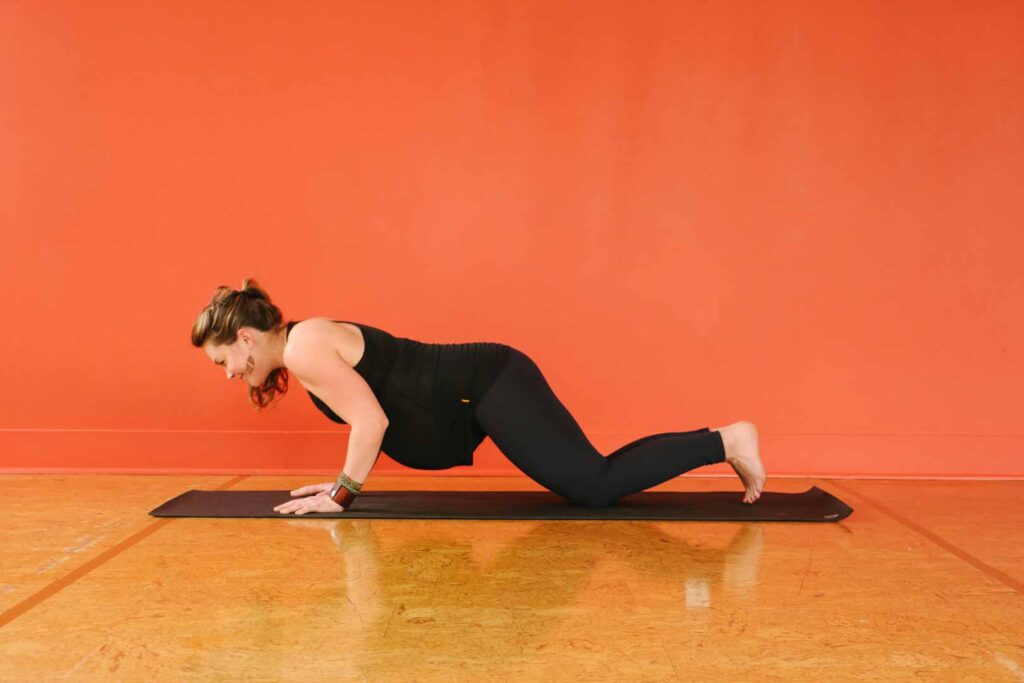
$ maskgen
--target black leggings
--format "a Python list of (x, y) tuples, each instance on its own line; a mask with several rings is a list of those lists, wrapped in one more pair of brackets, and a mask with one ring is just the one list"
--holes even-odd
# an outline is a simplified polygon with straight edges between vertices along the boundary
[(704, 428), (692, 431), (653, 434), (631, 442), (605, 457), (594, 448), (574, 418), (557, 397), (532, 359), (513, 347), (507, 364), (476, 406), (474, 419), (509, 460), (534, 481), (576, 505), (602, 507), (614, 504), (619, 498), (658, 485), (694, 468), (725, 461), (724, 443), (719, 432)]

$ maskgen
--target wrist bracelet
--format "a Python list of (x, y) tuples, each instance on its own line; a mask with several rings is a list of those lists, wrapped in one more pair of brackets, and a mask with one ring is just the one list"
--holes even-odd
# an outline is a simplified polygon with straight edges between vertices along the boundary
[(344, 508), (347, 508), (349, 504), (361, 490), (362, 485), (343, 472), (338, 476), (335, 487), (330, 492), (330, 498)]
[(361, 491), (362, 485), (361, 483), (357, 482), (343, 472), (338, 477), (336, 481), (336, 485), (339, 486), (343, 485), (357, 493)]
[(339, 486), (337, 489), (331, 492), (331, 499), (342, 507), (347, 509), (352, 500), (356, 497), (357, 493), (353, 491), (345, 486)]

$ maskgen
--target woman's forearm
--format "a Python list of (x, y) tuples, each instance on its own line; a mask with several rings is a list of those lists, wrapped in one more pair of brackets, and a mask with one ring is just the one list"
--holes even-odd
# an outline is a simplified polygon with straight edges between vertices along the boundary
[(343, 472), (357, 482), (361, 483), (365, 482), (379, 455), (384, 434), (387, 427), (375, 425), (371, 426), (361, 425), (353, 425), (350, 432)]

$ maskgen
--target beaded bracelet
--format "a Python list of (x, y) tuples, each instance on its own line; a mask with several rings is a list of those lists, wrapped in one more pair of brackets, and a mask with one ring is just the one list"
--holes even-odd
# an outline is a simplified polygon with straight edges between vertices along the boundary
[(357, 493), (361, 491), (362, 484), (356, 481), (343, 472), (341, 472), (336, 483), (340, 485), (344, 485)]

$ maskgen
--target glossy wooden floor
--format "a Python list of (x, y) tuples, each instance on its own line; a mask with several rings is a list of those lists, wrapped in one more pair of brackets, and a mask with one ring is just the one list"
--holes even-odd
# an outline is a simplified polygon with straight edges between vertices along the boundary
[[(1024, 672), (1024, 482), (769, 480), (769, 491), (801, 491), (815, 484), (846, 500), (856, 511), (841, 524), (591, 521), (156, 519), (147, 511), (189, 488), (285, 489), (331, 477), (134, 476), (130, 475), (0, 475), (0, 681), (78, 680), (431, 681), (1023, 681)], [(370, 477), (366, 489), (538, 489), (526, 480), (511, 478)], [(741, 490), (737, 479), (681, 478), (657, 490)]]

